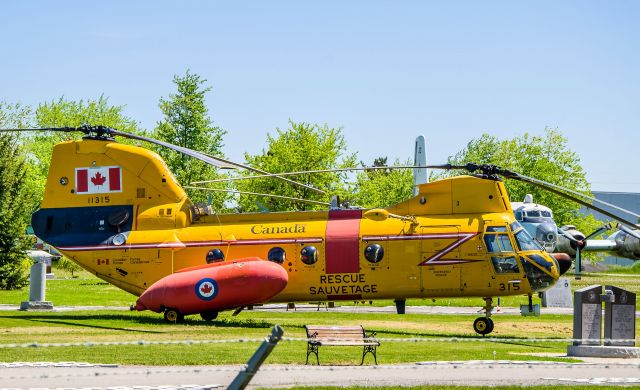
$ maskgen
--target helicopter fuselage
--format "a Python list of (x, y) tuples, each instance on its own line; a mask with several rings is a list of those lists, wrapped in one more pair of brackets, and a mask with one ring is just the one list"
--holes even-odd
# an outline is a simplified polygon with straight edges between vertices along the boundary
[(32, 226), (39, 237), (95, 275), (135, 295), (140, 295), (155, 282), (180, 270), (217, 261), (227, 262), (254, 257), (278, 263), (287, 271), (288, 281), (285, 288), (269, 301), (280, 302), (392, 299), (437, 297), (529, 295), (551, 287), (559, 276), (558, 263), (535, 243), (515, 220), (503, 182), (465, 175), (420, 185), (417, 196), (386, 209), (392, 217), (379, 220), (367, 217), (366, 209), (339, 209), (324, 211), (203, 215), (193, 206), (160, 157), (146, 149), (100, 140), (63, 142), (55, 147), (42, 206), (32, 217)]

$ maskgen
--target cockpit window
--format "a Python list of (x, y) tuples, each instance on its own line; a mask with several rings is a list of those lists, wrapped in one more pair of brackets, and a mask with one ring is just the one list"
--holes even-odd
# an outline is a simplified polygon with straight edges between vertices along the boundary
[(505, 273), (520, 273), (519, 268), (515, 256), (502, 257), (492, 256), (492, 263), (496, 272), (500, 274)]
[(513, 232), (519, 231), (518, 230), (523, 228), (523, 226), (517, 221), (515, 221), (509, 225), (512, 231)]
[(505, 226), (489, 226), (486, 231), (489, 232), (507, 232), (507, 230)]
[(550, 218), (552, 217), (552, 213), (549, 211), (541, 211), (541, 213), (542, 217), (546, 217)]
[(513, 248), (509, 239), (508, 234), (485, 234), (485, 237), (484, 237), (487, 248), (488, 251), (492, 253), (509, 252), (513, 252)]
[(526, 216), (529, 217), (539, 217), (541, 216), (539, 211), (537, 210), (530, 210), (526, 212)]
[(522, 211), (517, 211), (514, 213), (516, 220), (521, 221), (523, 220)]
[(516, 241), (520, 251), (527, 251), (531, 250), (542, 251), (543, 249), (529, 234), (526, 230), (522, 229), (514, 234)]

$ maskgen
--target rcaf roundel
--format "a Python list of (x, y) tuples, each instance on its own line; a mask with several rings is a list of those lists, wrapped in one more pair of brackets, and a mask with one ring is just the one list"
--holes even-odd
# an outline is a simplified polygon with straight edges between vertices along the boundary
[(197, 282), (195, 286), (195, 290), (196, 296), (202, 300), (207, 301), (213, 300), (217, 296), (218, 292), (218, 286), (216, 282), (211, 278), (204, 278)]
[(96, 194), (105, 193), (122, 192), (122, 176), (121, 167), (117, 166), (107, 166), (103, 167), (75, 168), (76, 182), (76, 187), (75, 189), (77, 194)]

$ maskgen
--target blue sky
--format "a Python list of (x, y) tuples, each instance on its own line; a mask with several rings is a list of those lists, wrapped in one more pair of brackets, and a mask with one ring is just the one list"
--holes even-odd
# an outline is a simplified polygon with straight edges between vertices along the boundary
[(173, 91), (172, 76), (190, 69), (206, 78), (213, 89), (207, 100), (212, 119), (229, 132), (225, 138), (225, 155), (242, 161), (244, 152), (256, 153), (262, 149), (267, 133), (287, 126), (288, 119), (342, 126), (350, 149), (367, 162), (380, 155), (404, 159), (412, 154), (415, 135), (425, 134), (429, 161), (437, 164), (464, 147), (469, 140), (487, 132), (503, 138), (526, 133), (541, 134), (546, 126), (559, 129), (569, 140), (570, 148), (578, 152), (595, 190), (640, 192), (640, 176), (637, 160), (640, 137), (640, 1), (440, 1), (263, 1), (209, 2), (120, 1), (98, 2), (76, 1), (6, 1), (2, 6), (0, 29), (0, 100), (35, 104), (62, 96), (72, 99), (108, 96), (113, 104), (126, 104), (126, 113), (149, 129), (162, 117), (157, 100)]

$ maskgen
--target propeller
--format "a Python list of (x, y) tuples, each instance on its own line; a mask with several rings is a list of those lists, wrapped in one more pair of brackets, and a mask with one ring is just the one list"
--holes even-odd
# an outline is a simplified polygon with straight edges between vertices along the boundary
[[(187, 148), (151, 138), (129, 133), (123, 132), (104, 126), (95, 126), (84, 125), (77, 127), (61, 127), (39, 128), (17, 129), (0, 129), (0, 132), (42, 132), (46, 131), (57, 132), (81, 132), (87, 137), (93, 139), (111, 139), (115, 136), (135, 140), (147, 142), (167, 148), (197, 159), (219, 168), (238, 168), (245, 169), (264, 174), (269, 174), (267, 172), (228, 160), (210, 155)], [(326, 192), (306, 184), (300, 183), (274, 174), (275, 177), (295, 185), (301, 186), (320, 193), (325, 194)]]

